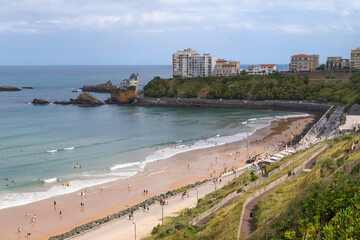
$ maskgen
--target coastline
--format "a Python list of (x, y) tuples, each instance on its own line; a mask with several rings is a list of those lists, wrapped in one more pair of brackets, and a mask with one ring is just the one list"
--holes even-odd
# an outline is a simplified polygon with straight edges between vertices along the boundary
[[(275, 120), (269, 126), (259, 130), (249, 137), (250, 144), (249, 153), (245, 147), (245, 140), (224, 145), (203, 149), (194, 150), (176, 155), (164, 161), (153, 162), (148, 164), (143, 172), (124, 180), (120, 180), (102, 185), (89, 188), (83, 200), (85, 207), (80, 207), (81, 198), (79, 192), (62, 195), (52, 199), (48, 199), (26, 205), (0, 210), (0, 217), (7, 220), (0, 228), (2, 239), (14, 239), (17, 226), (21, 226), (23, 232), (30, 231), (34, 239), (47, 239), (51, 236), (63, 233), (85, 223), (95, 220), (141, 202), (153, 196), (166, 192), (171, 189), (175, 189), (196, 181), (200, 181), (217, 175), (225, 168), (245, 166), (245, 159), (254, 151), (258, 154), (265, 150), (266, 146), (270, 146), (269, 151), (274, 149), (273, 143), (289, 139), (289, 131), (296, 135), (300, 133), (307, 123), (313, 116), (307, 117), (291, 118), (284, 120)], [(34, 213), (37, 217), (37, 221), (34, 225), (28, 222)], [(149, 192), (148, 196), (143, 196), (142, 191), (147, 188)], [(235, 152), (240, 152), (240, 156), (234, 161), (234, 156)], [(55, 198), (57, 202), (56, 208), (51, 204)], [(30, 213), (29, 220), (25, 216), (26, 211)], [(303, 122), (301, 127), (297, 125), (299, 121)], [(64, 213), (59, 217), (59, 209)], [(128, 191), (128, 184), (133, 186)], [(190, 164), (189, 169), (186, 164)], [(256, 142), (257, 137), (260, 141)]]

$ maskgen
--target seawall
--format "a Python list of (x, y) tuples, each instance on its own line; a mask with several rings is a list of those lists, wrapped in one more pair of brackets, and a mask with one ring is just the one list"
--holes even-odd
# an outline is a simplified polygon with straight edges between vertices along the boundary
[(236, 100), (213, 100), (209, 99), (181, 98), (157, 98), (138, 97), (134, 103), (134, 105), (143, 106), (154, 106), (177, 107), (204, 107), (227, 108), (252, 109), (267, 110), (287, 111), (298, 112), (303, 112), (317, 114), (322, 114), (326, 112), (331, 106), (330, 104), (316, 103), (311, 103), (303, 101), (283, 101), (279, 100), (267, 101), (258, 101)]

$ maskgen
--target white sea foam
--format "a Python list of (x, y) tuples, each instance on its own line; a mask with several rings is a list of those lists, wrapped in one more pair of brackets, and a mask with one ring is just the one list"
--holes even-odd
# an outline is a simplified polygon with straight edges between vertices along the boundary
[(48, 153), (55, 153), (59, 150), (47, 150), (49, 151), (45, 151)]
[(118, 178), (113, 177), (113, 178), (94, 179), (88, 180), (74, 180), (67, 182), (71, 187), (63, 186), (59, 183), (45, 191), (31, 192), (27, 192), (7, 193), (0, 195), (0, 209), (23, 205), (53, 197), (78, 191), (84, 188), (87, 188), (98, 185), (117, 180)]
[(284, 119), (297, 117), (301, 117), (310, 116), (307, 114), (292, 114), (290, 115), (280, 116), (261, 118), (260, 119), (254, 118), (247, 120), (253, 120), (249, 125), (247, 121), (241, 123), (244, 124), (248, 124), (248, 126), (252, 127), (252, 130), (248, 130), (248, 132), (243, 132), (228, 136), (220, 136), (219, 134), (212, 138), (209, 138), (205, 140), (200, 140), (191, 144), (187, 145), (180, 145), (173, 148), (168, 148), (160, 149), (154, 152), (150, 155), (146, 157), (145, 161), (141, 162), (140, 167), (143, 169), (146, 165), (148, 163), (169, 158), (174, 156), (178, 154), (194, 150), (208, 148), (226, 144), (226, 143), (230, 143), (242, 140), (247, 137), (248, 137), (254, 133), (258, 130), (270, 125), (272, 121), (279, 119)]
[(132, 163), (128, 163), (116, 165), (110, 168), (110, 170), (115, 170), (119, 169), (133, 166), (138, 165), (140, 165), (140, 162), (134, 162)]
[(44, 180), (45, 183), (52, 183), (57, 181), (57, 178), (52, 178)]
[(73, 146), (73, 147), (64, 148), (64, 150), (72, 150), (76, 147)]

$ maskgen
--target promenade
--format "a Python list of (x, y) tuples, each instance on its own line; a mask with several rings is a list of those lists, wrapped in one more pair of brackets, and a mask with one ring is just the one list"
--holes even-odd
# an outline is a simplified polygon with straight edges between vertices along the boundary
[[(112, 221), (97, 228), (69, 239), (84, 240), (91, 239), (114, 240), (122, 240), (135, 239), (135, 223), (136, 225), (136, 239), (141, 239), (147, 236), (151, 233), (152, 229), (162, 222), (162, 206), (158, 203), (151, 205), (149, 211), (145, 211), (141, 210), (134, 212), (134, 219), (129, 220), (129, 216), (125, 216), (117, 220)], [(189, 190), (189, 197), (182, 198), (181, 194), (180, 194), (168, 199), (168, 205), (163, 205), (163, 214), (164, 218), (172, 216), (177, 216), (177, 212), (186, 208), (195, 207), (197, 202), (197, 192), (198, 190), (198, 197), (199, 199), (212, 192), (215, 190), (215, 185), (213, 182), (209, 182), (198, 187), (197, 190), (194, 189)], [(217, 189), (222, 187), (235, 178), (234, 174), (230, 174), (222, 177), (221, 176), (222, 182), (216, 182), (216, 187)], [(237, 176), (246, 170), (246, 168), (237, 172)]]

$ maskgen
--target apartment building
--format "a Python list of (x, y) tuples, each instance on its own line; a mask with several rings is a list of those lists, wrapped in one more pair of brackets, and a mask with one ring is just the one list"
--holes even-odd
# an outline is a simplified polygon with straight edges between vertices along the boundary
[(344, 68), (350, 68), (350, 63), (349, 59), (344, 59), (341, 57), (327, 57), (326, 66), (327, 69), (330, 70)]
[(355, 70), (360, 70), (360, 48), (355, 49), (357, 50), (351, 50), (351, 68)]
[(277, 68), (276, 69), (276, 64), (261, 64), (258, 66), (248, 66), (246, 70), (247, 73), (251, 75), (260, 75), (269, 74), (275, 72), (276, 72)]
[(319, 66), (319, 55), (310, 55), (302, 54), (299, 54), (291, 56), (291, 61), (289, 65), (289, 71), (295, 72), (310, 71), (315, 71)]
[(232, 61), (230, 60), (228, 61), (224, 59), (218, 59), (216, 62), (213, 73), (214, 76), (230, 76), (239, 75), (242, 70), (240, 67), (240, 61)]
[(172, 55), (173, 77), (189, 77), (187, 78), (196, 77), (205, 77), (211, 75), (214, 69), (215, 65), (215, 57), (209, 54), (205, 54), (202, 56), (192, 49), (188, 48), (183, 51), (178, 51)]

